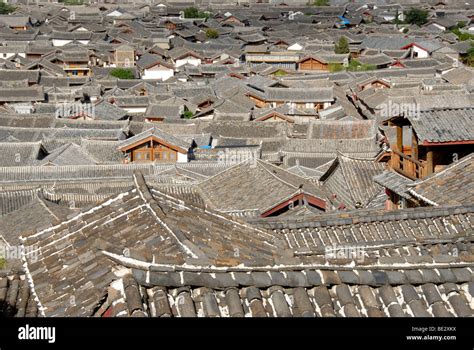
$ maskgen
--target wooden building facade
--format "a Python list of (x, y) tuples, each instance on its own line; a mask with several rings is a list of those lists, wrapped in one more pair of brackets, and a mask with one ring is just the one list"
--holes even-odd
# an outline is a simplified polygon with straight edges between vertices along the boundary
[(156, 162), (165, 163), (188, 162), (188, 150), (176, 145), (171, 144), (165, 140), (159, 139), (154, 136), (150, 136), (146, 138), (125, 146), (119, 149), (125, 154), (124, 163), (139, 163)]

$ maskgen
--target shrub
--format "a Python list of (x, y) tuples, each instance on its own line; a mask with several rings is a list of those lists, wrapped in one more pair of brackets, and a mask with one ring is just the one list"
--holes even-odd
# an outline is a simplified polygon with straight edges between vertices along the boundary
[(10, 5), (3, 2), (0, 2), (0, 14), (8, 14), (12, 13), (16, 9), (15, 7)]
[(135, 78), (133, 70), (130, 69), (116, 68), (112, 70), (111, 69), (110, 75), (119, 79), (133, 79)]
[(210, 28), (206, 30), (206, 37), (210, 39), (215, 39), (219, 37), (219, 35), (218, 31), (212, 28)]
[(61, 2), (65, 4), (66, 5), (70, 6), (74, 6), (83, 5), (84, 3), (84, 1), (82, 0), (62, 0), (58, 1)]
[(472, 44), (472, 46), (468, 51), (466, 56), (463, 60), (463, 63), (469, 66), (474, 67), (474, 44)]
[(335, 63), (331, 63), (327, 66), (329, 67), (329, 71), (332, 72), (336, 72), (343, 71), (344, 69), (343, 65), (341, 64)]
[(279, 71), (276, 71), (273, 75), (278, 77), (279, 76), (286, 76), (288, 73), (286, 71), (282, 70), (277, 70)]
[(352, 60), (351, 60), (347, 69), (347, 70), (352, 71), (364, 71), (375, 70), (377, 66), (368, 64), (363, 64), (360, 62), (354, 59)]
[(183, 111), (182, 117), (183, 115), (183, 118), (187, 119), (191, 119), (193, 116), (194, 115), (193, 112), (192, 112), (188, 110), (184, 112)]
[(328, 6), (330, 5), (330, 1), (328, 0), (315, 0), (313, 4), (315, 6)]
[(457, 36), (460, 41), (473, 40), (474, 40), (474, 34), (467, 33), (465, 32), (461, 32), (459, 28), (455, 27), (457, 28), (454, 28), (450, 31), (453, 33)]

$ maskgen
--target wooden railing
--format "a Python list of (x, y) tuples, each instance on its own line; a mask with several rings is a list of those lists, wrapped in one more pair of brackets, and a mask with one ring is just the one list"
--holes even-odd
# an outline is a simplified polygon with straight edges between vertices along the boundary
[(87, 63), (64, 63), (63, 66), (64, 69), (90, 69), (89, 64)]
[(427, 176), (427, 168), (425, 162), (414, 159), (396, 150), (391, 149), (393, 153), (391, 161), (391, 167), (396, 171), (405, 176), (414, 180), (417, 179), (421, 179)]

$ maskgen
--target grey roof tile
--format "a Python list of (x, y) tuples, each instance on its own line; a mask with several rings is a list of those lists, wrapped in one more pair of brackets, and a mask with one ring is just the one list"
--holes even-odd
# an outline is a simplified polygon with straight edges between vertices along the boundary
[(382, 271), (373, 271), (372, 273), (374, 277), (375, 281), (376, 284), (381, 285), (387, 284), (389, 281), (386, 272)]
[(442, 298), (434, 284), (430, 283), (431, 284), (425, 284), (421, 286), (421, 288), (429, 305), (431, 305), (437, 302), (442, 302)]
[(439, 271), (441, 278), (442, 281), (446, 283), (447, 282), (456, 283), (457, 281), (457, 279), (452, 270), (453, 269), (440, 269), (437, 271)]
[(293, 295), (295, 303), (296, 308), (297, 308), (300, 315), (304, 317), (314, 317), (316, 316), (313, 305), (312, 305), (307, 293), (305, 289), (300, 287), (294, 290)]
[(468, 303), (465, 299), (465, 298), (458, 294), (454, 294), (456, 295), (453, 295), (448, 298), (449, 302), (455, 311), (457, 316), (460, 317), (467, 317), (472, 316), (473, 312), (471, 308), (469, 307)]
[(409, 282), (409, 283), (416, 284), (422, 284), (423, 282), (423, 278), (421, 274), (418, 270), (406, 270), (405, 273), (406, 276)]
[(228, 306), (229, 311), (229, 315), (232, 317), (242, 317), (244, 316), (244, 312), (242, 306), (241, 301), (238, 290), (233, 288), (229, 288), (225, 293), (226, 303)]
[(289, 317), (292, 315), (291, 312), (289, 305), (287, 303), (284, 293), (280, 290), (275, 290), (271, 295), (272, 304), (276, 314), (279, 317)]
[(352, 271), (338, 271), (338, 275), (342, 283), (349, 284), (358, 284), (359, 282), (359, 277)]
[(411, 311), (415, 317), (429, 317), (431, 316), (427, 311), (425, 306), (421, 300), (413, 300), (408, 304), (409, 306)]

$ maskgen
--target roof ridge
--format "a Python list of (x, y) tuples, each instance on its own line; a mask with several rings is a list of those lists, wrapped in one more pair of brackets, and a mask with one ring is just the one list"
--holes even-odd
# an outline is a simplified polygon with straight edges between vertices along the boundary
[[(337, 149), (337, 157), (336, 155), (337, 160), (337, 164), (341, 169), (343, 176), (343, 178), (347, 188), (349, 189), (348, 191), (352, 201), (355, 205), (357, 205), (357, 201), (355, 197), (354, 190), (350, 185), (348, 182), (349, 175), (348, 177), (346, 166), (348, 166), (346, 162), (344, 161), (344, 157), (341, 152)], [(348, 202), (346, 205), (349, 204)]]
[[(299, 187), (285, 181), (268, 169), (264, 166), (265, 165), (260, 164), (263, 169), (276, 179), (282, 183), (287, 185), (295, 189), (298, 189)], [(304, 180), (301, 176), (291, 173), (282, 168), (278, 168), (268, 163), (268, 165), (269, 165), (287, 173), (291, 175), (292, 176), (296, 176), (300, 177)], [(257, 158), (257, 163), (263, 163), (263, 161), (258, 159)]]
[(37, 198), (40, 203), (40, 205), (46, 209), (48, 213), (50, 213), (55, 219), (59, 221), (60, 220), (58, 216), (54, 214), (54, 212), (50, 210), (50, 209), (45, 203), (43, 199), (39, 197), (37, 197)]
[(165, 217), (166, 215), (161, 207), (154, 198), (149, 189), (147, 185), (143, 175), (139, 172), (134, 172), (133, 177), (136, 188), (139, 194), (145, 205), (150, 212), (154, 217), (159, 224), (161, 226), (174, 238), (176, 242), (183, 252), (192, 258), (198, 259), (199, 258), (207, 258), (207, 256), (195, 245), (190, 242), (184, 234), (180, 231), (174, 231), (162, 220), (158, 214), (156, 209), (160, 209), (159, 210)]
[[(419, 218), (425, 218), (442, 217), (450, 215), (456, 215), (470, 213), (474, 213), (474, 204), (468, 205), (445, 206), (429, 207), (424, 207), (410, 208), (393, 211), (385, 212), (378, 209), (360, 210), (353, 210), (348, 212), (334, 213), (335, 214), (327, 213), (323, 215), (316, 215), (313, 217), (306, 217), (304, 222), (299, 218), (280, 220), (286, 223), (292, 223), (298, 226), (300, 224), (315, 227), (329, 227), (347, 225), (358, 223), (383, 222), (389, 222), (399, 220), (403, 220)], [(268, 226), (276, 223), (267, 219), (259, 222), (267, 223)], [(353, 217), (351, 214), (355, 214)]]

